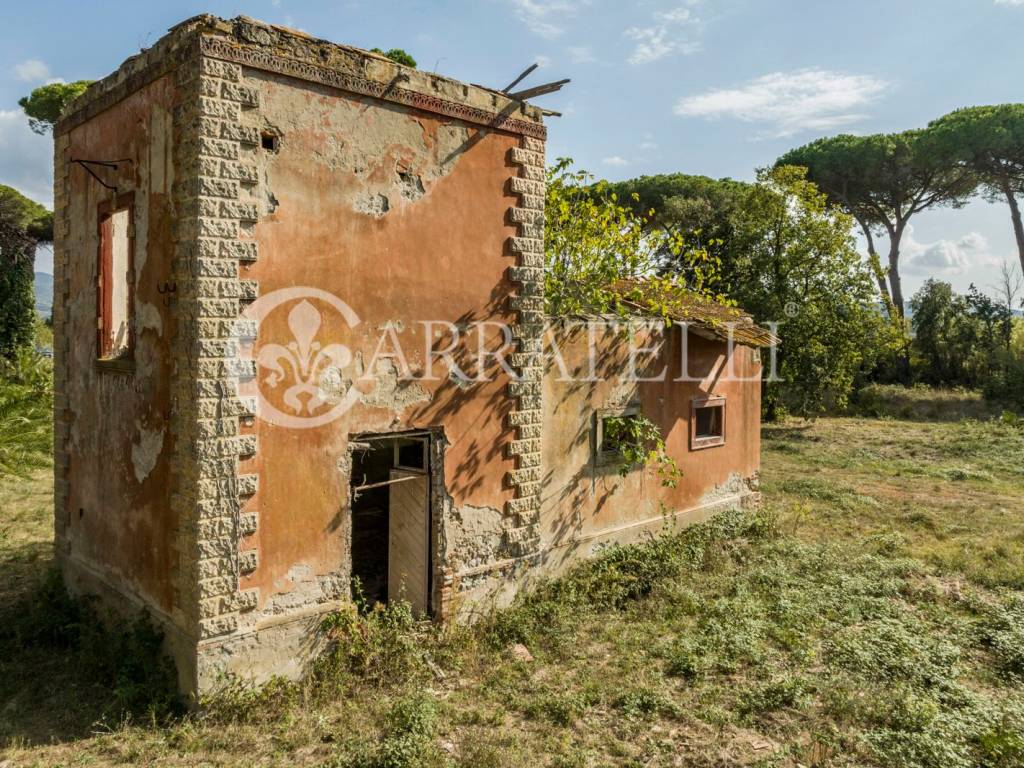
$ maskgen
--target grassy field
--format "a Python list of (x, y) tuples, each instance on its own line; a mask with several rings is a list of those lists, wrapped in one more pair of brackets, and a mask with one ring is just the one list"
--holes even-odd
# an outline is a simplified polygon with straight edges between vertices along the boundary
[(113, 638), (82, 627), (89, 617), (44, 586), (49, 557), (50, 491), (46, 474), (0, 484), (0, 765), (292, 766), (733, 766), (1022, 766), (1024, 754), (1024, 423), (999, 416), (970, 394), (878, 391), (859, 405), (868, 415), (766, 426), (763, 436), (763, 512), (730, 515), (640, 547), (611, 552), (471, 630), (441, 633), (393, 608), (356, 621), (342, 616), (332, 626), (339, 648), (303, 685), (280, 685), (258, 692), (226, 691), (203, 716), (182, 716), (166, 708), (157, 668), (148, 660), (152, 641), (140, 627)]

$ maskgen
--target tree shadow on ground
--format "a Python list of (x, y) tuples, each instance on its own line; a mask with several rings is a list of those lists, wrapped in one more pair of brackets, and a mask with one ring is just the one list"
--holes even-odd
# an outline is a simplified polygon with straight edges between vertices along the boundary
[(160, 652), (160, 635), (142, 618), (110, 625), (103, 621), (90, 604), (69, 598), (54, 567), (51, 543), (33, 542), (15, 547), (8, 546), (0, 556), (0, 670), (0, 745), (26, 745), (66, 742), (89, 737), (97, 731), (116, 728), (128, 722), (165, 722), (182, 712), (173, 687), (173, 666)]

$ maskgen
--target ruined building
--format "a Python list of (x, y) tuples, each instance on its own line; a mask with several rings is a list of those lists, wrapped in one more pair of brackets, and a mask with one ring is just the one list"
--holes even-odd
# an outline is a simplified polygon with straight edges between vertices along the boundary
[[(719, 318), (694, 312), (692, 326), (630, 333), (629, 345), (665, 343), (643, 370), (670, 369), (670, 377), (637, 382), (624, 334), (556, 324), (560, 365), (542, 364), (535, 354), (545, 346), (542, 275), (545, 128), (540, 110), (500, 92), (400, 66), (384, 57), (242, 18), (230, 21), (204, 16), (188, 20), (71, 103), (55, 129), (55, 532), (58, 557), (67, 585), (128, 614), (142, 608), (162, 627), (186, 693), (208, 692), (226, 673), (259, 680), (274, 674), (297, 676), (323, 641), (318, 628), (325, 613), (351, 604), (355, 578), (366, 601), (407, 598), (417, 611), (441, 619), (464, 617), (506, 601), (536, 574), (551, 574), (608, 542), (626, 541), (757, 499), (760, 355), (768, 335), (745, 322), (738, 346), (727, 341)], [(675, 488), (663, 487), (652, 466), (622, 469), (621, 450), (606, 434), (609, 423), (642, 415), (658, 425), (683, 475)], [(508, 356), (480, 359), (467, 340), (491, 350), (509, 339)]]

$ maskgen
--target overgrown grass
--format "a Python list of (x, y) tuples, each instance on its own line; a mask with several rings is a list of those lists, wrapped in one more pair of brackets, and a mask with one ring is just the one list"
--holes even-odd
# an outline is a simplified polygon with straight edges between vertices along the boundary
[(23, 351), (13, 360), (0, 359), (0, 474), (24, 475), (34, 469), (48, 466), (52, 450), (52, 367), (50, 361), (30, 351)]
[[(33, 745), (21, 721), (0, 703), (14, 764), (167, 765), (303, 765), (353, 768), (427, 766), (796, 766), (1005, 767), (1024, 765), (1024, 470), (1024, 426), (992, 413), (969, 420), (831, 418), (766, 427), (763, 476), (765, 510), (724, 514), (705, 524), (628, 548), (612, 548), (468, 628), (445, 630), (414, 620), (406, 605), (332, 617), (324, 626), (335, 646), (302, 683), (277, 682), (257, 691), (228, 687), (205, 712), (158, 724), (138, 722), (55, 746)], [(82, 696), (72, 686), (59, 701), (73, 706)], [(39, 706), (15, 691), (20, 708)], [(84, 679), (58, 668), (68, 682)]]

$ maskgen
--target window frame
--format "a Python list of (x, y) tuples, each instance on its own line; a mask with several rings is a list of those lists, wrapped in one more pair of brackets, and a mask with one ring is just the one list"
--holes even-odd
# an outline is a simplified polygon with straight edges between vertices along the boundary
[[(727, 415), (726, 397), (717, 395), (691, 398), (690, 425), (690, 450), (697, 450), (724, 445), (726, 441)], [(700, 408), (721, 407), (721, 420), (720, 435), (704, 436), (697, 436), (697, 413)]]
[(600, 466), (619, 465), (622, 460), (622, 453), (617, 450), (603, 450), (604, 438), (604, 419), (609, 418), (617, 418), (638, 416), (642, 414), (639, 402), (631, 402), (620, 407), (598, 409), (595, 413), (594, 446), (593, 452), (595, 465)]
[[(135, 209), (135, 194), (129, 191), (97, 205), (96, 317), (97, 337), (95, 361), (100, 369), (132, 370), (134, 364), (135, 338), (134, 316), (135, 310), (135, 254), (136, 242)], [(113, 282), (109, 276), (113, 268), (113, 249), (104, 232), (105, 225), (118, 211), (127, 211), (128, 218), (127, 289), (127, 344), (124, 352), (116, 357), (112, 356), (109, 342), (112, 319)]]

